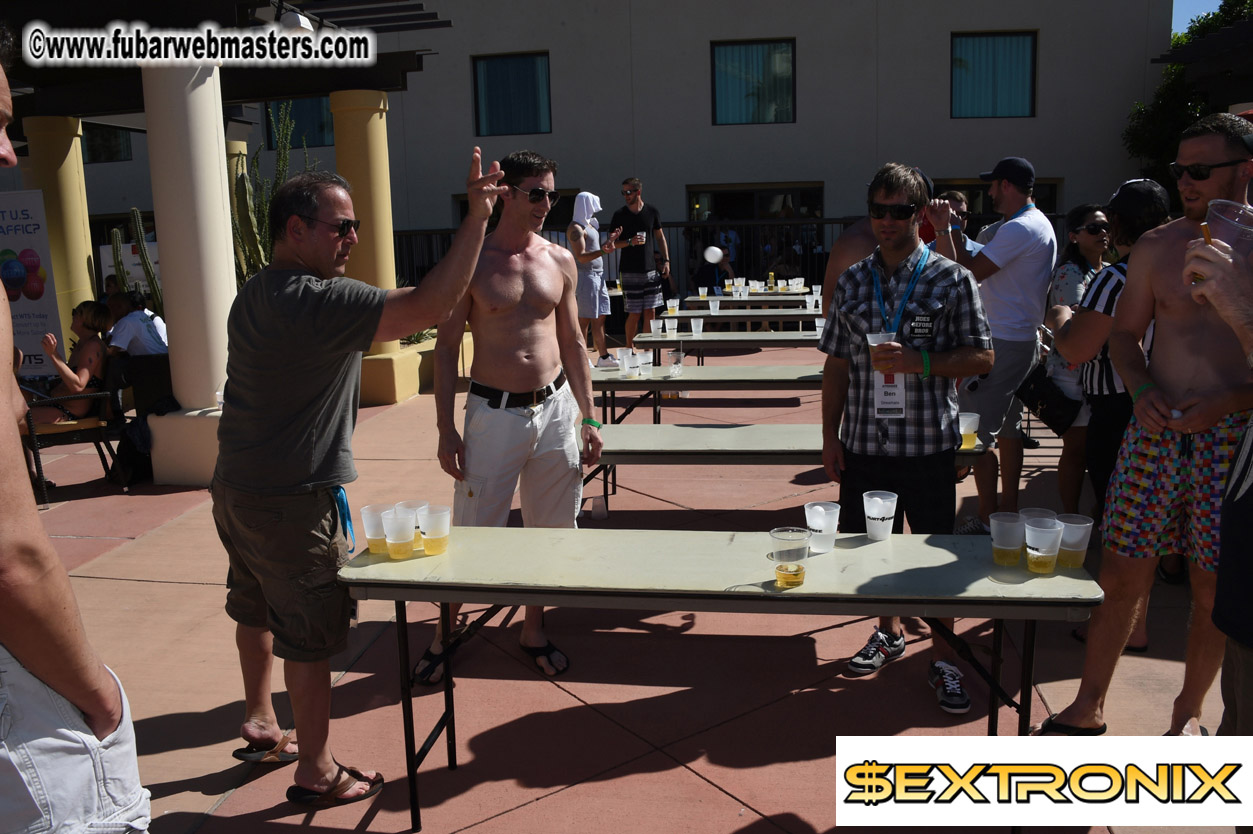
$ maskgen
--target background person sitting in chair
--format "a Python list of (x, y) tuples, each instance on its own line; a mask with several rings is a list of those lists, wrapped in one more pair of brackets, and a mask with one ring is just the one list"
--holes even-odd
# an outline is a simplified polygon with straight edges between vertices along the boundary
[(131, 386), (133, 382), (130, 366), (130, 357), (168, 354), (168, 346), (161, 330), (146, 312), (143, 296), (136, 290), (110, 295), (108, 305), (115, 322), (109, 337), (109, 367), (106, 379), (110, 397), (110, 422), (121, 422), (124, 412), (122, 406), (121, 391)]
[[(79, 339), (72, 345), (68, 360), (62, 357), (55, 334), (46, 333), (41, 341), (43, 349), (57, 371), (61, 379), (48, 394), (49, 398), (95, 393), (104, 389), (105, 346), (101, 336), (109, 327), (111, 321), (108, 309), (103, 303), (85, 300), (72, 310), (71, 330)], [(69, 421), (85, 416), (92, 407), (90, 400), (31, 408), (32, 417), (36, 423), (52, 423)], [(27, 393), (28, 401), (38, 397)]]

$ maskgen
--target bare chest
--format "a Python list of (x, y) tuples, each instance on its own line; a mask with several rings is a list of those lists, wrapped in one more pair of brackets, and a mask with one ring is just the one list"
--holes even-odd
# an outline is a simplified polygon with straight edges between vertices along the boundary
[(480, 259), (471, 291), (474, 305), (479, 313), (489, 315), (507, 315), (515, 313), (544, 317), (556, 307), (562, 297), (563, 283), (560, 271), (549, 257), (542, 254), (525, 253), (518, 255), (498, 253), (485, 253)]

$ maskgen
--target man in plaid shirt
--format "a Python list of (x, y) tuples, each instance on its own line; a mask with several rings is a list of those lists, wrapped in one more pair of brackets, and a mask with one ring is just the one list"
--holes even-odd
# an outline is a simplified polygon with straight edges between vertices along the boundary
[[(823, 383), (823, 462), (828, 475), (841, 485), (841, 532), (865, 532), (863, 492), (884, 489), (899, 495), (893, 532), (902, 532), (905, 515), (913, 533), (952, 533), (955, 517), (955, 450), (960, 444), (955, 379), (988, 373), (994, 364), (991, 335), (975, 280), (967, 269), (927, 249), (917, 233), (927, 202), (926, 185), (914, 169), (893, 162), (878, 170), (868, 189), (870, 221), (878, 246), (873, 254), (844, 271), (836, 283), (831, 314), (819, 345), (826, 354)], [(943, 710), (964, 714), (970, 707), (952, 649), (945, 641), (933, 641), (929, 678)], [(898, 617), (882, 617), (868, 644), (848, 663), (851, 675), (869, 674), (904, 653), (905, 639)], [(897, 335), (871, 352), (866, 334), (893, 333)]]

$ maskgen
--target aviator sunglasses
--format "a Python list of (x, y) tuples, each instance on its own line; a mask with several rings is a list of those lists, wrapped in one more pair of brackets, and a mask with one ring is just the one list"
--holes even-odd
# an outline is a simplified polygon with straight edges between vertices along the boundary
[(555, 191), (549, 191), (538, 187), (525, 191), (517, 186), (512, 185), (510, 186), (521, 193), (526, 195), (530, 203), (537, 204), (546, 198), (550, 206), (555, 206), (560, 198), (559, 192)]
[(889, 215), (895, 220), (906, 220), (912, 217), (916, 212), (918, 207), (914, 203), (900, 204), (884, 204), (873, 202), (868, 202), (868, 215), (874, 219), (881, 219)]
[(1169, 169), (1173, 177), (1179, 181), (1186, 172), (1194, 181), (1204, 181), (1209, 179), (1214, 169), (1238, 165), (1250, 161), (1249, 159), (1236, 159), (1214, 164), (1197, 164), (1185, 165), (1175, 162), (1169, 163)]
[(344, 219), (334, 222), (321, 220), (308, 216), (300, 215), (302, 218), (312, 222), (320, 223), (337, 228), (337, 237), (342, 238), (346, 237), (350, 231), (358, 231), (362, 222), (359, 219), (355, 220)]

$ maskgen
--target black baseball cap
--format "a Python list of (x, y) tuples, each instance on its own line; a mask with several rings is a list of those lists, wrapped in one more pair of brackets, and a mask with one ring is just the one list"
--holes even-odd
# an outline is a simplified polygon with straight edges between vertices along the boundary
[(1167, 190), (1153, 179), (1138, 178), (1123, 182), (1110, 198), (1106, 208), (1106, 213), (1127, 217), (1137, 217), (1152, 214), (1168, 215), (1170, 203)]
[(1001, 159), (990, 172), (984, 172), (979, 175), (981, 180), (988, 181), (1007, 180), (1023, 191), (1032, 189), (1035, 179), (1035, 172), (1031, 163), (1024, 158), (1016, 157), (1009, 157)]

